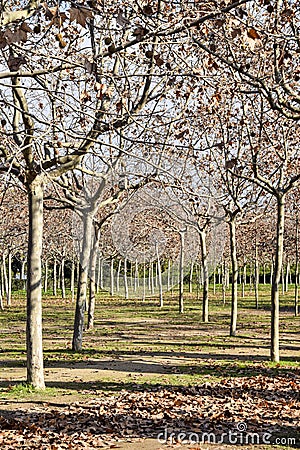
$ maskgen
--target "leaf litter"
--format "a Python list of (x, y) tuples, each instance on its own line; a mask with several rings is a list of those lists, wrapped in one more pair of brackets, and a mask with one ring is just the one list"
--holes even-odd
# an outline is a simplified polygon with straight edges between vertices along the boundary
[(43, 450), (117, 448), (120, 443), (136, 441), (147, 438), (157, 438), (158, 434), (166, 430), (177, 435), (181, 432), (190, 433), (213, 433), (217, 436), (239, 429), (238, 425), (242, 423), (246, 433), (269, 433), (273, 436), (293, 436), (299, 444), (300, 422), (300, 375), (296, 372), (288, 372), (281, 376), (273, 376), (260, 375), (248, 377), (227, 378), (222, 381), (184, 387), (180, 386), (146, 386), (135, 384), (135, 391), (123, 390), (116, 394), (97, 391), (98, 397), (88, 401), (74, 403), (55, 408), (48, 404), (28, 409), (19, 409), (15, 411), (0, 411), (0, 445), (3, 450), (15, 448)]

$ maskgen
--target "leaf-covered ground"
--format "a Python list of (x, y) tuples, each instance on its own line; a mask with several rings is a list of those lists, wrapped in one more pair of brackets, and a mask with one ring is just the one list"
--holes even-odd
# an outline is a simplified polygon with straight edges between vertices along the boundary
[(237, 378), (225, 379), (218, 383), (206, 383), (199, 386), (170, 388), (158, 386), (132, 392), (124, 390), (116, 395), (108, 395), (104, 392), (93, 400), (62, 407), (54, 407), (46, 404), (27, 410), (11, 413), (1, 411), (0, 422), (1, 429), (0, 436), (1, 449), (21, 448), (36, 449), (88, 449), (108, 447), (112, 448), (127, 440), (146, 438), (158, 439), (162, 445), (183, 443), (194, 444), (209, 443), (250, 444), (289, 444), (295, 447), (300, 445), (300, 375), (288, 372), (285, 377), (270, 377), (263, 375), (247, 378)]

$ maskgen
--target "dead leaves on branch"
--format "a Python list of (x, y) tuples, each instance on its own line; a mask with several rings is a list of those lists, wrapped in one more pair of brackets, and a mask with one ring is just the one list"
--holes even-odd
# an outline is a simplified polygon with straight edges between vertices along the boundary
[(73, 7), (67, 12), (69, 12), (70, 18), (70, 22), (76, 21), (75, 22), (83, 27), (86, 27), (88, 20), (90, 20), (93, 16), (93, 14), (91, 10), (86, 8), (77, 8)]
[(13, 31), (9, 29), (5, 31), (0, 33), (0, 49), (4, 49), (5, 47), (14, 43), (22, 42), (26, 42), (28, 37), (28, 32), (32, 32), (31, 28), (26, 24), (24, 23), (18, 28), (17, 28)]
[(136, 392), (122, 390), (118, 395), (109, 395), (103, 392), (97, 392), (99, 396), (96, 400), (54, 409), (46, 405), (30, 411), (20, 410), (12, 417), (0, 417), (0, 444), (3, 449), (18, 446), (24, 448), (39, 449), (46, 448), (57, 449), (70, 448), (74, 449), (112, 447), (117, 446), (117, 442), (145, 438), (156, 438), (159, 433), (167, 429), (173, 432), (198, 433), (200, 438), (202, 433), (212, 432), (219, 436), (230, 431), (236, 432), (238, 423), (245, 423), (247, 433), (268, 433), (275, 435), (287, 436), (292, 430), (297, 440), (296, 430), (299, 423), (299, 398), (300, 376), (292, 373), (288, 373), (283, 377), (274, 377), (262, 375), (224, 379), (219, 383), (205, 383), (199, 386), (181, 387), (169, 387), (155, 386), (146, 388), (136, 385)]
[[(74, 22), (85, 28), (89, 20), (93, 18), (93, 13), (91, 9), (84, 7), (72, 7), (64, 13), (64, 11), (60, 11), (58, 7), (48, 7), (47, 3), (43, 3), (44, 13), (46, 21), (48, 22), (46, 28), (48, 29), (52, 26), (56, 26), (60, 31), (54, 35), (59, 44), (60, 48), (64, 48), (67, 44), (63, 35), (61, 28), (68, 19), (70, 23)], [(39, 34), (42, 30), (40, 24), (35, 25), (33, 29), (28, 23), (24, 21), (13, 29), (8, 29), (3, 32), (0, 32), (0, 50), (14, 43), (27, 42), (29, 33)]]

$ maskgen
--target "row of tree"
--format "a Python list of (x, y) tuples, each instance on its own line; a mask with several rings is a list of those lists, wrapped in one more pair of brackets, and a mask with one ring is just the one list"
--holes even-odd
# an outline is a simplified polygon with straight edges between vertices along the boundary
[[(300, 117), (299, 98), (299, 12), (296, 2), (284, 0), (190, 1), (126, 1), (44, 3), (34, 0), (22, 3), (8, 0), (0, 11), (1, 85), (1, 131), (0, 154), (4, 193), (11, 184), (25, 191), (28, 201), (27, 305), (27, 357), (28, 383), (44, 388), (42, 340), (42, 251), (44, 198), (46, 207), (60, 211), (67, 207), (75, 211), (82, 223), (79, 280), (77, 294), (73, 348), (81, 349), (84, 313), (89, 272), (93, 281), (99, 234), (105, 223), (144, 187), (151, 183), (158, 186), (158, 195), (149, 194), (146, 203), (154, 201), (155, 208), (168, 218), (164, 226), (173, 230), (180, 224), (179, 248), (183, 250), (188, 229), (198, 230), (204, 267), (207, 260), (204, 238), (209, 227), (225, 218), (229, 222), (232, 275), (232, 308), (231, 335), (236, 331), (238, 264), (236, 242), (237, 222), (258, 208), (272, 208), (276, 230), (272, 288), (271, 359), (279, 361), (279, 284), (282, 271), (285, 210), (292, 207), (291, 195), (295, 195), (296, 206), (299, 178), (298, 121)], [(184, 266), (184, 254), (179, 250), (179, 265)], [(153, 242), (160, 242), (160, 225)], [(122, 235), (121, 223), (115, 236)], [(180, 282), (182, 292), (183, 278), (181, 269)], [(163, 189), (164, 201), (158, 201)], [(208, 270), (204, 268), (205, 285)], [(124, 248), (117, 249), (124, 257)]]

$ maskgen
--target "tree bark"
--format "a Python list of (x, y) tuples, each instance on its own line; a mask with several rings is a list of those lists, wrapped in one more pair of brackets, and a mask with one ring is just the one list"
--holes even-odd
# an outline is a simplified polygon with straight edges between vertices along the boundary
[(245, 298), (245, 290), (247, 273), (247, 265), (245, 261), (244, 262), (243, 268), (242, 283), (242, 297)]
[(114, 258), (111, 258), (110, 263), (110, 295), (113, 296), (114, 296)]
[(171, 266), (170, 259), (168, 259), (167, 277), (167, 291), (171, 290), (170, 289), (171, 283)]
[(9, 288), (8, 277), (6, 263), (6, 258), (5, 253), (3, 253), (2, 258), (3, 274), (4, 286), (6, 297), (6, 302), (8, 306), (9, 304)]
[(257, 240), (255, 240), (255, 278), (254, 282), (255, 292), (255, 304), (257, 310), (259, 306), (259, 270), (258, 253), (258, 249)]
[(43, 363), (42, 328), (42, 266), (41, 262), (42, 250), (43, 224), (43, 189), (42, 180), (37, 177), (28, 186), (29, 222), (28, 251), (28, 255), (27, 260), (28, 264), (27, 279), (27, 316), (26, 333), (27, 355), (27, 382), (36, 388), (45, 389)]
[(185, 231), (180, 231), (180, 251), (179, 272), (179, 313), (183, 313), (184, 311), (183, 294), (184, 296), (184, 255), (185, 235)]
[(2, 291), (1, 284), (0, 286), (0, 310), (4, 310), (3, 300)]
[(288, 292), (289, 288), (290, 271), (290, 263), (288, 258), (286, 268), (286, 275), (285, 288), (285, 292)]
[(280, 358), (279, 345), (279, 289), (280, 279), (282, 271), (283, 261), (284, 226), (285, 218), (285, 195), (283, 194), (277, 196), (277, 224), (276, 245), (276, 249), (274, 265), (274, 270), (272, 286), (271, 297), (271, 360), (274, 362), (279, 362)]
[(156, 245), (157, 266), (157, 276), (159, 291), (160, 306), (162, 309), (163, 305), (163, 293), (162, 278), (161, 265), (159, 256), (159, 252), (158, 245)]
[(229, 221), (230, 235), (230, 243), (231, 261), (232, 269), (231, 292), (231, 315), (230, 332), (230, 336), (236, 336), (237, 325), (238, 303), (238, 287), (237, 283), (238, 277), (238, 266), (236, 244), (236, 221), (235, 216), (231, 216)]
[(90, 271), (89, 297), (88, 316), (87, 329), (90, 329), (94, 327), (94, 320), (96, 293), (96, 269), (98, 250), (99, 230), (95, 230), (94, 239), (91, 258)]
[(63, 255), (61, 262), (61, 291), (62, 299), (64, 299), (66, 298), (65, 283), (65, 276), (64, 272), (65, 268), (65, 258)]
[(10, 307), (11, 305), (12, 286), (12, 256), (11, 251), (9, 251), (8, 256), (8, 283), (7, 302), (7, 306)]
[(74, 301), (74, 293), (75, 275), (75, 264), (73, 259), (72, 258), (71, 269), (71, 277), (70, 281), (71, 299), (72, 304)]
[(225, 307), (226, 301), (226, 263), (224, 259), (222, 266), (222, 274), (221, 272), (222, 280), (222, 294), (223, 304)]
[(44, 287), (44, 292), (46, 293), (48, 289), (48, 260), (46, 257), (45, 264), (45, 272)]
[(84, 229), (83, 239), (81, 252), (80, 259), (80, 266), (78, 284), (77, 294), (76, 299), (76, 306), (74, 322), (74, 327), (72, 345), (72, 351), (81, 351), (82, 347), (84, 323), (84, 314), (86, 306), (87, 294), (88, 272), (92, 242), (93, 220), (92, 215), (86, 214), (83, 221)]
[(121, 258), (118, 263), (117, 275), (116, 280), (116, 291), (119, 292), (120, 290), (120, 280), (121, 264), (122, 263)]
[(294, 310), (295, 316), (298, 316), (298, 311), (299, 307), (298, 307), (299, 287), (299, 245), (298, 241), (299, 237), (299, 225), (298, 216), (296, 219), (296, 235), (295, 250), (296, 254), (295, 275), (295, 286), (294, 305)]
[(53, 295), (56, 296), (57, 294), (57, 261), (55, 256), (54, 260), (53, 271)]
[(199, 234), (200, 236), (201, 251), (202, 263), (203, 283), (202, 304), (202, 321), (206, 323), (209, 321), (209, 296), (208, 298), (209, 286), (208, 268), (207, 257), (206, 234), (206, 232), (201, 230)]
[(190, 268), (189, 283), (189, 293), (192, 293), (193, 291), (193, 274), (194, 264), (192, 260)]
[(125, 256), (124, 263), (124, 293), (125, 299), (128, 299), (129, 297), (128, 289), (128, 285), (127, 268), (127, 259)]

